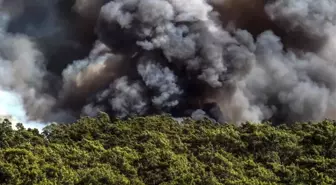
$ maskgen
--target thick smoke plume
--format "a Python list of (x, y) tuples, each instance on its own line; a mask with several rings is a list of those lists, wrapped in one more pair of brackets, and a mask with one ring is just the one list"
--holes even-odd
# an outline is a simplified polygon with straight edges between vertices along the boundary
[[(103, 111), (120, 118), (136, 115), (143, 115), (169, 113), (176, 117), (190, 116), (195, 119), (206, 117), (222, 123), (227, 122), (261, 121), (270, 120), (276, 123), (302, 121), (313, 121), (327, 118), (336, 119), (336, 80), (335, 68), (336, 36), (336, 1), (327, 0), (141, 0), (2, 0), (0, 10), (0, 60), (1, 92), (11, 93), (21, 98), (25, 113), (25, 120), (69, 122), (81, 116), (94, 116)], [(6, 97), (0, 96), (1, 103)]]

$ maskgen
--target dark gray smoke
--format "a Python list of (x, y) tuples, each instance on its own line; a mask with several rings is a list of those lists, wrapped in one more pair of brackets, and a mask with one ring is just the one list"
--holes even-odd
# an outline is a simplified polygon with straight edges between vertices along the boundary
[(0, 75), (3, 79), (0, 83), (0, 90), (17, 94), (22, 101), (28, 118), (44, 122), (57, 121), (68, 122), (85, 115), (94, 116), (101, 111), (123, 118), (129, 116), (169, 113), (176, 117), (190, 116), (196, 120), (206, 117), (222, 122), (234, 122), (271, 120), (277, 123), (335, 118), (336, 104), (335, 44), (336, 2), (329, 0), (314, 1), (308, 0), (99, 0), (1, 0)]

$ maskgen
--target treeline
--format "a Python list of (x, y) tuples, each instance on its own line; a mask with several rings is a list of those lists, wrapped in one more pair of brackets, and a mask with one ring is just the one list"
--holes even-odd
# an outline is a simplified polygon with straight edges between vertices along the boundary
[(42, 133), (35, 129), (25, 129), (20, 123), (14, 131), (10, 122), (6, 121), (0, 124), (0, 183), (8, 185), (13, 184), (46, 185), (50, 184), (71, 185), (91, 184), (140, 185), (215, 185), (226, 184), (239, 185), (268, 184), (301, 185), (314, 184), (319, 185), (336, 183), (336, 123), (328, 120), (318, 123), (299, 123), (288, 126), (283, 125), (275, 126), (268, 124), (245, 124), (239, 127), (232, 125), (217, 125), (205, 120), (201, 121), (187, 120), (180, 124), (168, 116), (138, 117), (122, 121), (118, 120), (111, 121), (107, 115), (102, 114), (96, 118), (84, 118), (72, 124), (56, 124), (48, 126)]

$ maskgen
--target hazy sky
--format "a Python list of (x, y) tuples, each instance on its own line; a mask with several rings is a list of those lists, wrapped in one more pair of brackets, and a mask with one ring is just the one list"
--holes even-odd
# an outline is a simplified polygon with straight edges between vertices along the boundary
[(40, 130), (47, 125), (38, 122), (28, 121), (23, 107), (21, 106), (23, 105), (19, 96), (14, 93), (15, 92), (10, 92), (3, 90), (0, 89), (0, 117), (5, 116), (11, 116), (14, 118), (13, 123), (14, 121), (13, 125), (14, 127), (17, 122), (22, 122), (25, 128), (36, 128)]

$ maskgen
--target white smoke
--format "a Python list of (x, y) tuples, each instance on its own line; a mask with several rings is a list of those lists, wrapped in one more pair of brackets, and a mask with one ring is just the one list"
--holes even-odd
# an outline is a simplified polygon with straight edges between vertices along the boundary
[(178, 100), (173, 97), (174, 96), (178, 96), (182, 94), (182, 90), (180, 90), (177, 84), (176, 85), (177, 79), (176, 77), (173, 73), (168, 67), (164, 68), (162, 67), (149, 62), (150, 63), (144, 64), (139, 64), (138, 67), (138, 71), (139, 73), (142, 77), (146, 85), (147, 86), (151, 89), (158, 92), (158, 96), (154, 96), (152, 99), (152, 103), (153, 103), (155, 107), (159, 107), (166, 108), (173, 107), (178, 105)]
[(335, 25), (336, 21), (336, 16), (335, 12), (336, 8), (336, 2), (332, 0), (323, 0), (319, 1), (309, 0), (276, 0), (275, 2), (269, 3), (264, 7), (266, 11), (272, 20), (279, 21), (288, 31), (292, 31), (303, 30), (313, 36), (321, 36), (325, 35), (327, 30)]
[(5, 119), (7, 119), (13, 123), (12, 127), (15, 128), (16, 123), (22, 123), (25, 128), (36, 128), (40, 130), (41, 131), (46, 125), (47, 124), (39, 122), (33, 121), (29, 121), (24, 108), (23, 106), (23, 102), (21, 101), (21, 97), (17, 94), (16, 93), (3, 90), (0, 90), (0, 121), (2, 121)]
[[(28, 118), (37, 120), (45, 118), (51, 111), (50, 109), (54, 104), (54, 99), (50, 96), (40, 93), (43, 87), (43, 78), (45, 74), (44, 70), (43, 61), (44, 60), (43, 55), (36, 47), (34, 43), (25, 35), (5, 33), (5, 31), (9, 18), (8, 14), (2, 14), (0, 17), (0, 61), (0, 79), (1, 77), (0, 88), (2, 89), (1, 100), (2, 108), (5, 115), (6, 109), (10, 109), (9, 114), (14, 115), (15, 119), (29, 123), (29, 119)], [(12, 102), (14, 107), (12, 110), (8, 104)], [(30, 122), (36, 126), (35, 122)]]

